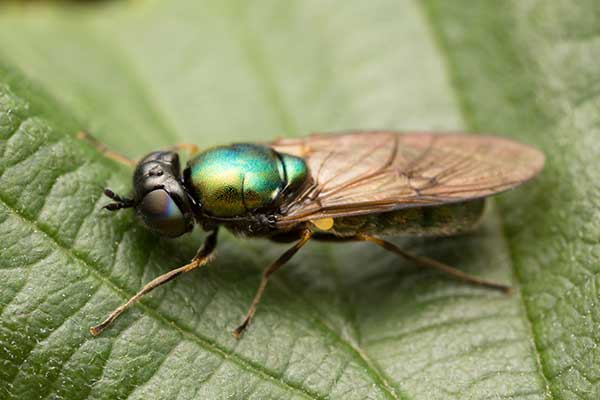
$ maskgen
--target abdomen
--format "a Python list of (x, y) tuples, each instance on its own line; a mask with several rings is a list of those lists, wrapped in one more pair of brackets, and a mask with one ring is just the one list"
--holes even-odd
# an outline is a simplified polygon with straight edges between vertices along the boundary
[(485, 208), (485, 199), (466, 202), (428, 207), (406, 208), (395, 211), (382, 213), (358, 216), (336, 218), (332, 228), (327, 231), (321, 231), (313, 225), (312, 227), (317, 232), (329, 233), (341, 236), (352, 236), (357, 234), (376, 235), (405, 235), (428, 236), (442, 236), (455, 234), (472, 230), (480, 220)]

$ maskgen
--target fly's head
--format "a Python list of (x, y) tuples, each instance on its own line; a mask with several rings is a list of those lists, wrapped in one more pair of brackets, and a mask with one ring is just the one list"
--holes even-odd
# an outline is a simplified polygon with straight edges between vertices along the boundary
[(104, 190), (104, 194), (115, 202), (104, 206), (107, 210), (114, 211), (124, 208), (134, 208), (137, 214), (148, 228), (163, 236), (172, 237), (177, 237), (192, 230), (194, 225), (194, 215), (192, 201), (181, 180), (180, 165), (178, 154), (170, 151), (157, 151), (147, 155), (138, 162), (133, 175), (133, 198), (129, 199), (118, 195), (109, 189)]

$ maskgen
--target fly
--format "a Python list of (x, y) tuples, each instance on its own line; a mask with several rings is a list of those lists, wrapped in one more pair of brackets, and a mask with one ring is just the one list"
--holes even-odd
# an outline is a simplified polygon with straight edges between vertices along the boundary
[[(162, 236), (177, 237), (189, 232), (198, 224), (208, 233), (203, 245), (189, 263), (157, 277), (90, 331), (95, 336), (101, 333), (124, 311), (153, 289), (210, 261), (217, 244), (218, 229), (223, 227), (239, 235), (267, 238), (279, 242), (295, 242), (292, 246), (263, 271), (259, 286), (246, 314), (232, 334), (239, 339), (250, 324), (270, 276), (284, 265), (311, 239), (340, 242), (361, 241), (370, 242), (422, 266), (436, 269), (464, 282), (509, 292), (509, 286), (472, 276), (436, 260), (414, 255), (381, 238), (401, 234), (424, 235), (451, 235), (472, 229), (481, 217), (486, 197), (517, 187), (537, 175), (543, 167), (544, 155), (535, 148), (500, 137), (462, 134), (404, 133), (389, 131), (357, 131), (337, 134), (314, 134), (303, 138), (283, 139), (261, 144), (241, 143), (215, 147), (200, 152), (196, 145), (182, 144), (168, 150), (152, 152), (136, 162), (108, 149), (87, 133), (80, 132), (79, 137), (89, 142), (107, 157), (134, 168), (132, 194), (127, 198), (107, 189), (103, 193), (114, 201), (103, 207), (111, 212), (131, 207), (148, 228)], [(182, 171), (178, 153), (181, 149), (190, 152), (190, 159)]]

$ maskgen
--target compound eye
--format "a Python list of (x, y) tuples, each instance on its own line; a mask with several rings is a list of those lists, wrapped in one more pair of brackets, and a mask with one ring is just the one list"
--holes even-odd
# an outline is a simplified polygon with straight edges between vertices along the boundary
[(161, 189), (157, 189), (148, 193), (144, 196), (138, 209), (146, 225), (150, 228), (165, 236), (174, 237), (180, 236), (188, 230), (185, 218), (181, 211), (175, 202), (167, 192)]

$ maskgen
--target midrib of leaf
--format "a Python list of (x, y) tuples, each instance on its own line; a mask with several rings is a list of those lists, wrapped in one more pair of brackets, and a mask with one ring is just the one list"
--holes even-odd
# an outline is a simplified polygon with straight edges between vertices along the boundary
[[(341, 334), (330, 324), (326, 320), (317, 306), (301, 293), (295, 293), (292, 289), (291, 283), (287, 280), (283, 274), (276, 274), (273, 279), (282, 283), (289, 293), (299, 299), (305, 304), (310, 307), (315, 315), (313, 318), (314, 323), (318, 326), (323, 333), (334, 337), (340, 346), (347, 350), (359, 364), (363, 366), (372, 379), (374, 384), (388, 396), (393, 399), (399, 400), (407, 397), (398, 393), (396, 389), (391, 385), (389, 377), (374, 364), (366, 352), (356, 343), (345, 340)], [(332, 249), (331, 245), (323, 245), (331, 262), (335, 262), (335, 258), (332, 255)], [(247, 242), (241, 242), (240, 244), (260, 258), (261, 254), (253, 247), (244, 244)], [(337, 289), (342, 290), (342, 285), (336, 282)], [(336, 274), (331, 266), (332, 274)]]
[[(264, 83), (265, 91), (267, 92), (271, 91), (267, 97), (268, 97), (273, 105), (274, 110), (276, 110), (275, 116), (283, 127), (285, 132), (295, 132), (295, 125), (292, 117), (287, 114), (286, 108), (282, 97), (275, 82), (271, 78), (271, 74), (269, 73), (268, 64), (262, 57), (262, 53), (258, 53), (259, 55), (254, 60), (249, 60), (259, 80), (266, 79), (269, 81)], [(136, 77), (138, 85), (143, 89), (143, 79)], [(251, 43), (248, 49), (251, 49), (259, 45)], [(130, 72), (135, 73), (135, 68), (129, 68)], [(143, 305), (143, 310), (148, 310), (147, 306)], [(123, 291), (120, 296), (124, 296), (127, 294)], [(165, 319), (171, 326), (172, 321)], [(152, 107), (149, 107), (149, 112), (152, 112)], [(252, 54), (252, 50), (248, 50), (249, 53)], [(348, 345), (352, 347), (349, 343)]]
[[(240, 47), (247, 56), (249, 66), (262, 86), (273, 109), (273, 116), (280, 123), (283, 135), (290, 136), (298, 132), (292, 116), (288, 111), (277, 84), (271, 77), (269, 66), (257, 40), (247, 26), (242, 8), (237, 16), (243, 22), (239, 25), (231, 24), (239, 38)], [(147, 115), (152, 115), (163, 131), (169, 135), (177, 143), (178, 137), (174, 126), (156, 103), (154, 94), (146, 89), (148, 86), (125, 52), (110, 35), (103, 35), (103, 41), (99, 40), (91, 23), (81, 33), (97, 44), (97, 48), (116, 63), (121, 72), (126, 76), (147, 110)], [(231, 359), (243, 367), (254, 367), (253, 373), (274, 380), (283, 386), (313, 398), (320, 398), (320, 395), (294, 383), (284, 380), (276, 374), (263, 368), (259, 365), (236, 355), (220, 347), (213, 342), (190, 331), (160, 314), (142, 300), (138, 305), (145, 313), (168, 327), (173, 327), (183, 336), (195, 342), (205, 349), (226, 358)], [(394, 399), (402, 398), (389, 383), (390, 379), (370, 359), (367, 353), (356, 344), (345, 341), (336, 330), (322, 320), (315, 320), (324, 331), (334, 336), (340, 345), (362, 366), (375, 385), (388, 397)], [(112, 289), (123, 299), (128, 299), (132, 294), (121, 288), (115, 283), (96, 272), (89, 260), (75, 252), (32, 219), (27, 220), (25, 215), (19, 213), (0, 195), (0, 201), (16, 214), (42, 232), (64, 251), (72, 256), (89, 270), (91, 274)], [(43, 82), (36, 81), (37, 85), (48, 91)], [(315, 306), (305, 299), (306, 303), (315, 311)], [(68, 106), (59, 101), (63, 108)]]
[[(292, 382), (289, 382), (271, 371), (234, 353), (230, 352), (204, 337), (181, 326), (178, 322), (170, 320), (155, 309), (146, 305), (143, 300), (137, 305), (144, 310), (144, 314), (151, 317), (165, 326), (178, 332), (183, 337), (195, 343), (203, 349), (217, 355), (223, 359), (230, 360), (246, 371), (273, 382), (281, 387), (297, 393), (307, 398), (320, 399), (324, 397)], [(35, 220), (22, 213), (8, 200), (0, 193), (0, 203), (24, 224), (41, 233), (51, 242), (54, 247), (76, 261), (79, 265), (84, 267), (94, 278), (113, 291), (121, 298), (127, 299), (132, 296), (121, 288), (109, 278), (105, 277), (98, 273), (92, 265), (93, 263), (84, 256), (79, 254), (64, 244), (43, 226)]]
[[(267, 97), (274, 109), (274, 115), (282, 127), (284, 136), (291, 136), (297, 132), (297, 126), (292, 116), (287, 109), (277, 84), (271, 77), (268, 64), (264, 56), (259, 43), (252, 32), (248, 29), (244, 11), (240, 6), (237, 15), (240, 24), (233, 24), (239, 38), (241, 45), (247, 56), (248, 63), (252, 68), (258, 81), (266, 91)], [(394, 388), (389, 384), (389, 380), (382, 371), (378, 369), (363, 350), (355, 344), (345, 341), (339, 333), (322, 319), (316, 319), (320, 326), (327, 332), (335, 337), (339, 344), (353, 354), (355, 359), (365, 368), (375, 384), (389, 397), (396, 400), (400, 399)], [(320, 314), (317, 308), (307, 298), (299, 296), (315, 313)], [(331, 255), (331, 245), (326, 246), (330, 261), (335, 259)], [(284, 282), (289, 291), (289, 283)], [(283, 282), (285, 278), (277, 276)]]
[[(344, 340), (342, 335), (335, 333), (342, 343), (353, 351), (367, 368), (384, 391), (388, 392), (395, 399), (405, 398), (405, 395), (398, 393), (395, 387), (390, 384), (391, 379), (387, 375), (387, 374), (376, 365), (366, 351), (360, 346), (358, 338), (352, 342)], [(337, 270), (338, 263), (337, 259), (333, 253), (333, 248), (331, 244), (325, 244), (325, 248), (327, 253), (327, 257), (329, 261), (329, 268), (333, 277), (337, 289), (342, 295), (348, 299), (348, 304), (350, 302), (343, 289)], [(360, 332), (353, 317), (346, 315), (347, 319), (356, 334)], [(349, 304), (348, 309), (352, 308), (354, 304)], [(353, 311), (348, 312), (353, 314)], [(331, 327), (329, 329), (334, 330)], [(401, 387), (400, 392), (402, 393)]]
[[(471, 104), (463, 93), (463, 89), (460, 85), (456, 71), (460, 66), (455, 63), (448, 40), (436, 19), (437, 16), (431, 5), (426, 1), (422, 2), (417, 2), (423, 14), (431, 33), (433, 39), (442, 56), (440, 57), (447, 72), (448, 79), (463, 119), (467, 124), (467, 126), (472, 127), (476, 125)], [(533, 354), (534, 359), (537, 366), (537, 372), (545, 387), (545, 396), (549, 399), (554, 399), (555, 395), (552, 391), (542, 358), (540, 352), (540, 347), (539, 340), (534, 333), (532, 315), (524, 298), (521, 284), (522, 278), (516, 266), (515, 254), (512, 250), (503, 222), (501, 214), (495, 210), (500, 227), (500, 232), (499, 236), (502, 240), (507, 253), (511, 261), (510, 263), (513, 276), (517, 283), (515, 289), (519, 291), (518, 297), (520, 301), (520, 306), (519, 308), (531, 337)]]
[[(247, 3), (239, 2), (240, 7), (236, 11), (237, 20), (240, 24), (232, 24), (232, 28), (236, 31), (242, 48), (247, 56), (248, 63), (254, 72), (258, 82), (262, 85), (273, 108), (274, 116), (279, 122), (283, 130), (283, 135), (288, 137), (298, 133), (298, 129), (293, 117), (286, 107), (283, 97), (276, 81), (270, 77), (274, 76), (270, 71), (268, 63), (263, 53), (259, 41), (247, 25), (247, 21), (243, 7)], [(391, 399), (399, 400), (401, 396), (389, 382), (389, 377), (373, 363), (367, 353), (356, 344), (347, 341), (332, 327), (323, 320), (318, 318), (317, 322), (327, 331), (335, 337), (339, 344), (353, 354), (354, 358), (364, 367), (376, 386)], [(319, 310), (304, 296), (300, 296), (304, 303), (311, 307), (315, 313), (320, 314)], [(329, 260), (335, 263), (335, 259), (332, 255), (331, 245), (325, 245)], [(337, 287), (341, 290), (338, 279), (336, 276)], [(335, 268), (331, 266), (332, 273), (336, 275)], [(285, 285), (289, 288), (287, 281)]]

